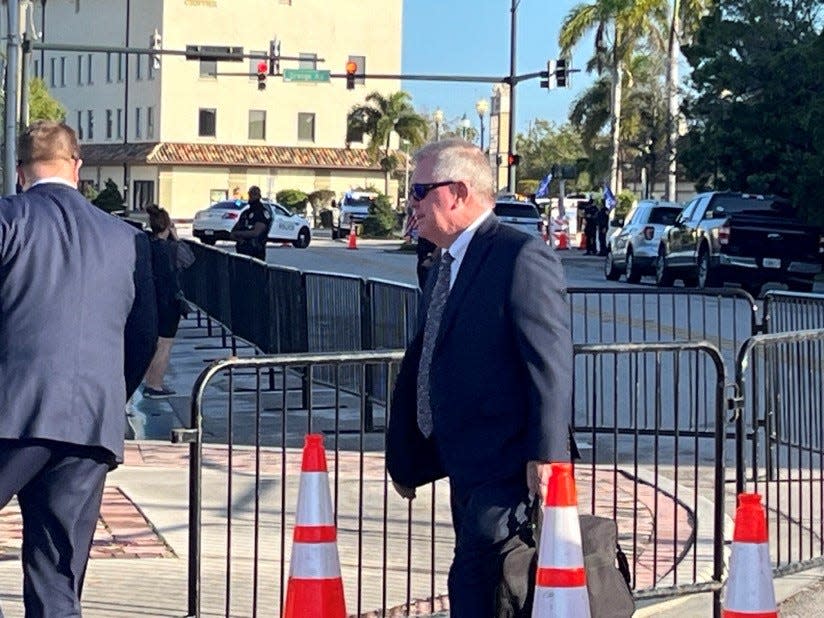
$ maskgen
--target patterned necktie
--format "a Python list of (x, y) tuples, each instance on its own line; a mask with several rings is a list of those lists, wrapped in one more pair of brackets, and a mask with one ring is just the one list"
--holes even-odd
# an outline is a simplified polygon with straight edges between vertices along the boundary
[(437, 337), (444, 308), (450, 288), (451, 265), (454, 259), (452, 255), (446, 251), (442, 254), (436, 282), (434, 286), (427, 314), (424, 330), (423, 342), (417, 381), (417, 423), (423, 435), (428, 438), (433, 430), (433, 421), (430, 400), (430, 372), (434, 348)]

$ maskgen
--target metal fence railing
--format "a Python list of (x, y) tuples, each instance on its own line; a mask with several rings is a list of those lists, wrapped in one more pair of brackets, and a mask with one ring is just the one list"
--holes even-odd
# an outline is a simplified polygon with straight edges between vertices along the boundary
[(770, 291), (765, 294), (764, 307), (764, 331), (768, 333), (791, 332), (803, 330), (824, 328), (824, 294), (806, 294), (787, 292)]

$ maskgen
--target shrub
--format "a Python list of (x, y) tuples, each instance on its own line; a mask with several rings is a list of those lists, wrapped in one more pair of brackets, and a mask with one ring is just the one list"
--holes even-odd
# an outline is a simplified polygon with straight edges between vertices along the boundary
[(305, 213), (308, 197), (303, 191), (292, 189), (288, 189), (277, 192), (275, 199), (278, 203), (287, 208), (294, 213), (303, 215)]
[(517, 193), (523, 195), (532, 195), (536, 193), (539, 184), (539, 180), (526, 179), (517, 181), (516, 190)]
[(123, 197), (118, 188), (117, 184), (110, 178), (105, 183), (105, 187), (92, 202), (96, 206), (107, 212), (112, 212), (124, 209), (125, 206)]
[(307, 196), (309, 203), (317, 210), (331, 207), (331, 201), (336, 197), (336, 193), (334, 191), (325, 189), (312, 192)]
[(364, 219), (362, 231), (364, 236), (379, 238), (391, 237), (396, 226), (398, 219), (397, 214), (388, 197), (384, 194), (380, 194), (369, 208), (369, 215)]

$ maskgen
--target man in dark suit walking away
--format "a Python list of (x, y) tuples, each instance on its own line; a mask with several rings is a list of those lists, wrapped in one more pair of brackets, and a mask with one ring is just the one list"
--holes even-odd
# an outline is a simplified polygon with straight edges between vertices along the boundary
[(494, 214), (493, 174), (483, 152), (463, 140), (444, 140), (429, 144), (417, 154), (410, 194), (421, 234), (443, 250), (425, 287), (419, 331), (407, 350), (395, 384), (387, 437), (387, 465), (398, 493), (413, 499), (416, 487), (448, 475), (450, 483), (451, 506), (456, 545), (448, 582), (452, 618), (488, 618), (496, 616), (496, 591), (502, 581), (505, 557), (532, 540), (529, 517), (533, 497), (543, 493), (550, 461), (569, 461), (568, 431), (571, 418), (573, 358), (566, 290), (561, 264), (551, 249), (537, 238), (499, 223)]
[(139, 385), (151, 359), (157, 338), (156, 311), (148, 236), (90, 204), (77, 190), (81, 160), (75, 132), (65, 124), (39, 120), (23, 131), (19, 141), (19, 179), (25, 193), (0, 199), (0, 509), (16, 494), (24, 522), (22, 553), (26, 618), (65, 618), (81, 616), (80, 595), (107, 472), (123, 458), (126, 401)]

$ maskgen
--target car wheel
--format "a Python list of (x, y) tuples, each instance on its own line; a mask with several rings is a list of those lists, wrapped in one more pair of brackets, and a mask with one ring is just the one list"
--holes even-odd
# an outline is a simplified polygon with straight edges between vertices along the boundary
[(607, 280), (613, 281), (617, 281), (620, 277), (620, 273), (615, 266), (612, 252), (611, 251), (607, 253), (604, 264), (604, 273)]
[(674, 281), (674, 278), (670, 270), (666, 265), (665, 258), (665, 251), (663, 247), (660, 247), (655, 264), (655, 272), (656, 284), (660, 287), (671, 287)]
[(696, 279), (697, 287), (704, 288), (716, 287), (720, 285), (716, 274), (712, 270), (710, 264), (709, 253), (706, 248), (702, 248), (699, 253)]
[(216, 243), (216, 239), (214, 238), (209, 238), (203, 237), (200, 239), (202, 243), (210, 246), (214, 246)]
[(308, 228), (305, 227), (300, 230), (296, 239), (292, 243), (294, 247), (299, 248), (305, 248), (309, 246), (311, 238)]
[(634, 264), (634, 257), (631, 249), (627, 251), (626, 258), (626, 265), (625, 269), (626, 277), (628, 283), (639, 283), (641, 279), (641, 273), (637, 269)]

